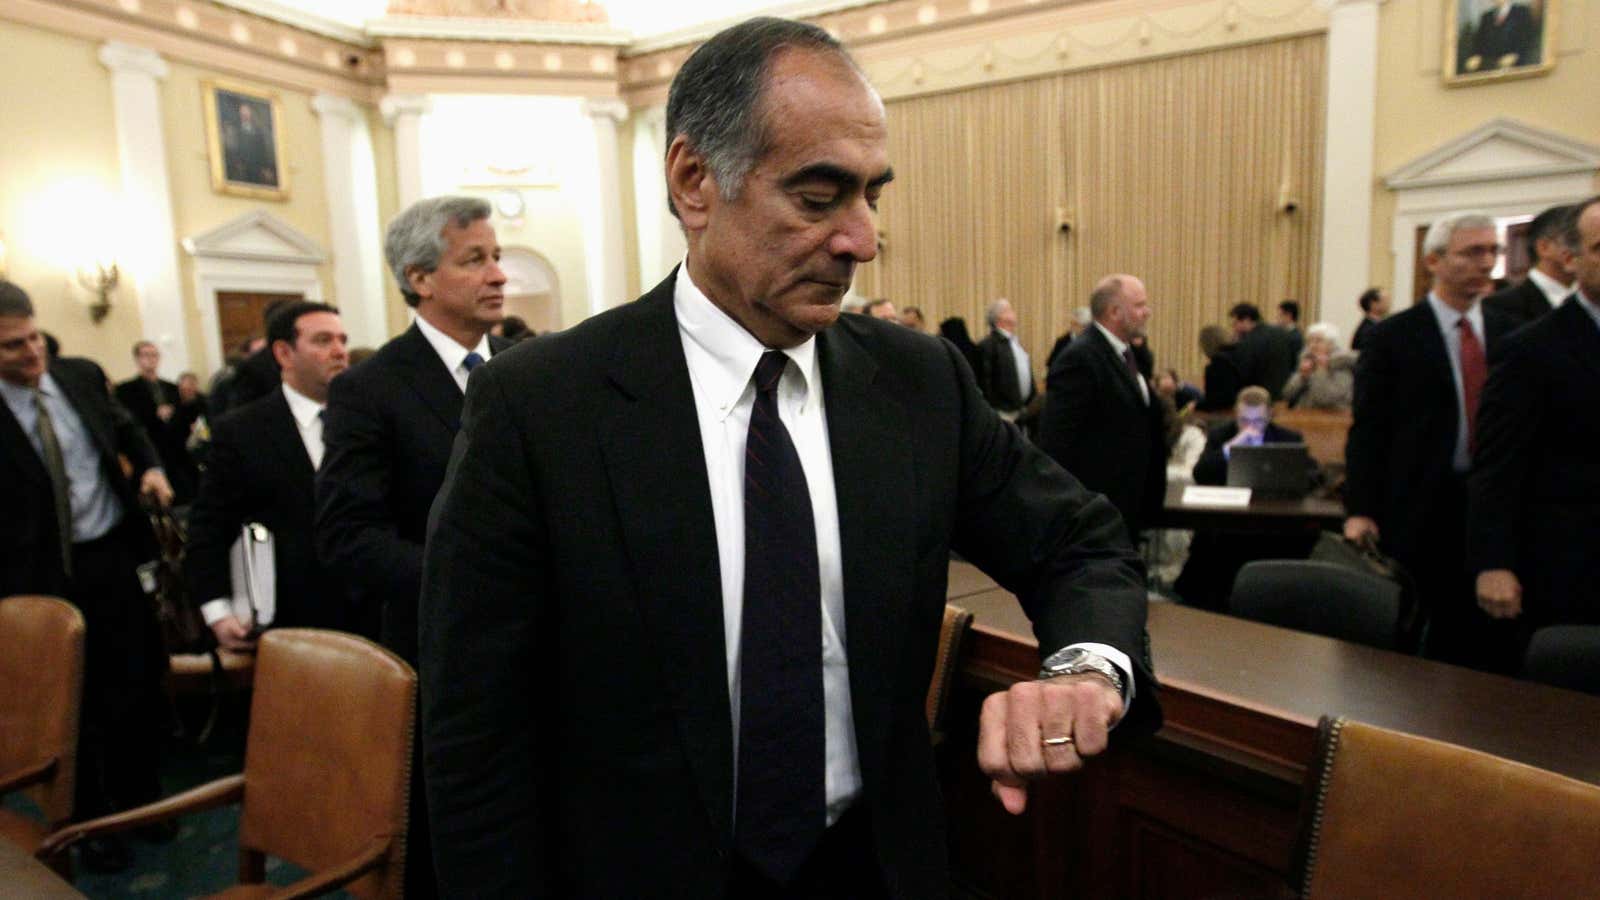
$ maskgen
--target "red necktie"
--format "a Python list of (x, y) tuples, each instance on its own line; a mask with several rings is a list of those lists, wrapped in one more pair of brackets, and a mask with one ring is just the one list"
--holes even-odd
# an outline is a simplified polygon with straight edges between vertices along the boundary
[(1475, 453), (1476, 441), (1475, 423), (1482, 391), (1487, 378), (1487, 366), (1484, 350), (1466, 316), (1458, 318), (1458, 327), (1460, 334), (1460, 361), (1463, 395), (1468, 433), (1469, 453)]

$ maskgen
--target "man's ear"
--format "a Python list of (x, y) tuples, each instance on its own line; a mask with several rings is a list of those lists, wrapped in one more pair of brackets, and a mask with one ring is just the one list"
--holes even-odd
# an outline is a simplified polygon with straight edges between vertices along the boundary
[(709, 207), (716, 190), (715, 182), (702, 156), (691, 147), (685, 135), (677, 135), (668, 149), (666, 160), (666, 177), (668, 193), (685, 229), (691, 231), (703, 230), (708, 219)]
[(278, 340), (270, 343), (270, 352), (280, 370), (288, 368), (290, 364), (293, 351), (288, 341)]
[(423, 270), (420, 266), (413, 265), (405, 268), (405, 274), (412, 293), (421, 299), (428, 299), (432, 297), (433, 291), (429, 277), (431, 273)]

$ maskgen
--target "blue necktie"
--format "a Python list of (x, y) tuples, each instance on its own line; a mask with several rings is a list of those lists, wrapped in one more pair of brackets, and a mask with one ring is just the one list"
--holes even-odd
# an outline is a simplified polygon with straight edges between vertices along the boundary
[(781, 884), (792, 883), (826, 827), (824, 707), (821, 656), (822, 633), (816, 529), (806, 480), (796, 448), (779, 417), (776, 393), (788, 357), (770, 350), (760, 359), (754, 377), (757, 391), (748, 431), (745, 462), (745, 569), (740, 657), (740, 712), (735, 839), (738, 850), (754, 868)]
[(467, 354), (463, 360), (463, 365), (466, 369), (469, 375), (479, 366), (485, 362), (484, 358), (474, 350)]

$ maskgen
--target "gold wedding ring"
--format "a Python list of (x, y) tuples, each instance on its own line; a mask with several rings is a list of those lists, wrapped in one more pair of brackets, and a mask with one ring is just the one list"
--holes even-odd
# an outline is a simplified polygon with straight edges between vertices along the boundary
[(1046, 746), (1066, 746), (1075, 744), (1075, 740), (1072, 736), (1068, 735), (1067, 736), (1051, 737), (1042, 738), (1042, 743)]

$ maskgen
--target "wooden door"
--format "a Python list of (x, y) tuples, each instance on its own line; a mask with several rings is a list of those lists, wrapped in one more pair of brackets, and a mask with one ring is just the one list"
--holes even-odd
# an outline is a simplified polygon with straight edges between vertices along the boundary
[(218, 321), (224, 355), (230, 357), (239, 352), (240, 345), (253, 338), (265, 336), (264, 316), (268, 309), (281, 303), (304, 300), (303, 293), (276, 293), (219, 291), (217, 295)]

